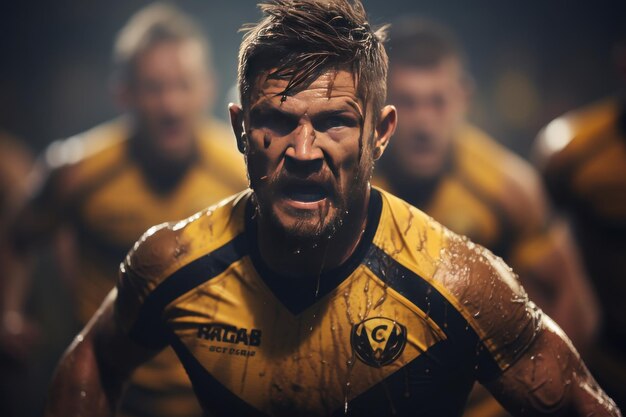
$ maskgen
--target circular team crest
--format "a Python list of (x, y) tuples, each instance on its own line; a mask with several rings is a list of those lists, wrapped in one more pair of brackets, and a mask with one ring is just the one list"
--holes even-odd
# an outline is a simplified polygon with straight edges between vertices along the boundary
[(362, 321), (353, 326), (350, 339), (352, 348), (360, 360), (370, 366), (375, 367), (380, 367), (388, 365), (395, 361), (401, 354), (405, 347), (407, 339), (407, 330), (405, 326), (393, 320), (383, 317), (374, 317)]

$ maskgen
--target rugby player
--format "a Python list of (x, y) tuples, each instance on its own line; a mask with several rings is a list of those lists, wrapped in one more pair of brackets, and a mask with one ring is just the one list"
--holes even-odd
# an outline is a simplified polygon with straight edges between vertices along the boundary
[[(567, 214), (572, 221), (586, 267), (602, 303), (603, 324), (597, 342), (591, 349), (588, 360), (591, 369), (620, 407), (626, 407), (626, 309), (622, 297), (626, 290), (626, 203), (626, 95), (623, 91), (613, 96), (570, 112), (550, 122), (540, 133), (536, 142), (536, 152), (548, 189), (558, 208)], [(626, 42), (615, 49), (622, 80), (626, 81)]]
[[(44, 182), (14, 223), (13, 240), (7, 260), (14, 260), (10, 279), (18, 286), (25, 278), (18, 275), (18, 267), (28, 263), (27, 257), (40, 243), (53, 241), (64, 277), (70, 283), (78, 321), (84, 326), (115, 284), (117, 270), (129, 247), (153, 224), (185, 217), (246, 187), (245, 167), (232, 140), (232, 132), (228, 126), (206, 115), (213, 100), (214, 90), (207, 42), (190, 19), (172, 7), (156, 4), (139, 11), (120, 32), (115, 47), (115, 93), (125, 111), (124, 116), (69, 139), (51, 144), (43, 158), (49, 172)], [(192, 416), (202, 414), (187, 376), (171, 350), (167, 350), (135, 373), (122, 405), (123, 414), (139, 416)], [(10, 312), (15, 319), (19, 310)]]
[[(514, 268), (533, 300), (563, 328), (579, 350), (585, 351), (594, 338), (598, 321), (597, 303), (578, 262), (568, 229), (563, 223), (552, 220), (540, 179), (531, 166), (467, 121), (467, 114), (474, 85), (468, 72), (465, 53), (453, 33), (440, 23), (414, 17), (404, 19), (393, 25), (387, 45), (390, 60), (389, 87), (389, 101), (398, 107), (399, 125), (389, 148), (377, 167), (374, 183), (404, 199), (419, 208), (450, 229), (491, 250)], [(495, 416), (505, 414), (495, 401), (489, 400), (486, 392), (478, 390), (471, 398), (466, 416)]]
[(112, 415), (124, 381), (136, 366), (170, 344), (189, 374), (202, 407), (212, 415), (261, 416), (388, 415), (459, 416), (474, 380), (482, 381), (511, 412), (520, 415), (621, 415), (595, 382), (562, 330), (531, 302), (509, 267), (488, 251), (455, 234), (397, 197), (369, 185), (375, 160), (381, 156), (397, 124), (395, 107), (385, 104), (387, 57), (382, 43), (384, 32), (371, 29), (361, 3), (346, 0), (324, 1), (278, 0), (260, 5), (265, 15), (259, 23), (249, 27), (240, 49), (239, 74), (241, 105), (230, 105), (231, 120), (238, 144), (246, 159), (251, 188), (181, 221), (154, 226), (137, 242), (121, 266), (118, 285), (64, 356), (50, 390), (47, 416)]

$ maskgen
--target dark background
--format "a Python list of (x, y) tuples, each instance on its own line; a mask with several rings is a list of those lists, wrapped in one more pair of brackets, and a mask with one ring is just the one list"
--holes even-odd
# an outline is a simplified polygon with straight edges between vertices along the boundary
[[(419, 14), (434, 18), (452, 26), (465, 46), (470, 58), (470, 68), (477, 82), (472, 118), (501, 141), (523, 155), (527, 154), (532, 139), (540, 127), (563, 112), (615, 92), (618, 83), (611, 56), (613, 45), (626, 31), (626, 1), (578, 1), (556, 0), (515, 1), (364, 0), (373, 24), (388, 23), (400, 15)], [(4, 2), (0, 16), (0, 50), (3, 58), (0, 67), (0, 126), (22, 138), (37, 151), (53, 140), (77, 133), (116, 114), (117, 110), (109, 92), (110, 57), (114, 36), (131, 14), (150, 2), (142, 0), (110, 1), (56, 0), (43, 2), (24, 1)], [(220, 94), (215, 113), (222, 118), (226, 115), (225, 95), (235, 81), (237, 48), (241, 37), (237, 30), (243, 23), (257, 20), (259, 13), (253, 0), (210, 1), (206, 0), (186, 0), (174, 2), (197, 19), (211, 38)]]

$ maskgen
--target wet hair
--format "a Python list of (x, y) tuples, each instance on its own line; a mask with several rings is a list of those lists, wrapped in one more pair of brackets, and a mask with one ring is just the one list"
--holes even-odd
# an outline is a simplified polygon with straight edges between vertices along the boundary
[(178, 9), (171, 5), (163, 3), (155, 3), (140, 10), (133, 15), (117, 35), (113, 53), (113, 59), (115, 67), (115, 76), (118, 81), (127, 82), (132, 80), (133, 70), (135, 61), (139, 55), (157, 44), (168, 42), (179, 42), (191, 40), (199, 42), (208, 62), (209, 56), (209, 45), (207, 40), (198, 25), (188, 16)]
[(416, 17), (407, 17), (393, 24), (386, 46), (391, 66), (400, 65), (422, 68), (431, 68), (437, 66), (444, 60), (450, 58), (457, 58), (463, 67), (466, 63), (465, 53), (457, 39), (450, 29), (438, 22)]
[(384, 46), (386, 26), (374, 31), (369, 25), (363, 5), (357, 0), (274, 0), (258, 4), (264, 16), (258, 23), (246, 25), (242, 29), (245, 33), (239, 52), (238, 81), (241, 102), (245, 109), (249, 104), (251, 92), (260, 75), (271, 70), (269, 77), (289, 80), (287, 86), (279, 95), (289, 95), (305, 88), (324, 72), (348, 69), (354, 76), (358, 95), (367, 106), (371, 102), (375, 117), (386, 100), (386, 81), (388, 61)]

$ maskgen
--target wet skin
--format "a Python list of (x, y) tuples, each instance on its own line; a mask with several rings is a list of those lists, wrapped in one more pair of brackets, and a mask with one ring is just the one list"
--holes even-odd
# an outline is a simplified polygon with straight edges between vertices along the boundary
[[(519, 357), (497, 378), (485, 385), (514, 416), (621, 416), (620, 412), (593, 379), (565, 334), (550, 318), (542, 314), (529, 300), (513, 274), (501, 260), (465, 239), (452, 237), (446, 249), (440, 253), (434, 278), (448, 289), (467, 309), (484, 331), (483, 339), (495, 343), (506, 357)], [(137, 365), (155, 353), (141, 348), (129, 340), (113, 315), (132, 315), (136, 313), (115, 308), (116, 290), (105, 302), (102, 309), (76, 340), (60, 364), (49, 398), (48, 416), (112, 415), (123, 382)], [(149, 282), (171, 266), (171, 261), (191, 243), (182, 239), (183, 231), (172, 224), (138, 242), (131, 256), (131, 263), (136, 271)], [(525, 351), (521, 351), (529, 340), (533, 340)]]
[(231, 104), (230, 110), (234, 131), (246, 156), (251, 185), (254, 190), (259, 210), (259, 247), (264, 258), (278, 272), (297, 276), (317, 273), (340, 265), (354, 250), (364, 226), (369, 195), (369, 181), (372, 174), (374, 149), (379, 147), (378, 156), (382, 154), (396, 125), (396, 114), (394, 106), (385, 106), (380, 112), (374, 127), (372, 112), (359, 96), (352, 74), (344, 70), (326, 72), (305, 89), (287, 97), (281, 95), (287, 84), (287, 80), (268, 77), (267, 73), (262, 75), (251, 95), (249, 111)]
[[(340, 96), (327, 96), (329, 79), (322, 77), (308, 89), (284, 100), (269, 93), (281, 89), (271, 81), (264, 81), (253, 103), (263, 112), (289, 109), (287, 117), (280, 111), (279, 123), (267, 125), (272, 118), (264, 117), (253, 121), (253, 112), (245, 113), (235, 105), (230, 108), (236, 135), (245, 146), (252, 183), (259, 201), (259, 233), (270, 248), (262, 254), (273, 268), (295, 271), (306, 270), (305, 258), (284, 255), (286, 243), (317, 236), (341, 211), (332, 205), (345, 197), (349, 214), (328, 244), (327, 265), (332, 266), (351, 254), (365, 219), (365, 207), (369, 194), (368, 178), (371, 173), (372, 147), (360, 140), (373, 134), (372, 146), (384, 147), (395, 124), (395, 110), (391, 107), (384, 108), (373, 131), (368, 131), (368, 116), (362, 117), (360, 128), (344, 124), (325, 130), (318, 128), (329, 103), (348, 118), (356, 118), (359, 113), (349, 102), (359, 103), (347, 79), (340, 79), (341, 72), (334, 81)], [(472, 316), (482, 323), (487, 335), (502, 349), (516, 349), (516, 339), (529, 338), (534, 341), (508, 369), (486, 386), (514, 415), (620, 416), (619, 412), (594, 381), (565, 335), (550, 319), (537, 312), (512, 273), (503, 262), (483, 253), (476, 245), (459, 238), (438, 255), (436, 277), (460, 300), (475, 309)], [(62, 360), (52, 385), (47, 416), (107, 416), (113, 413), (123, 382), (137, 365), (155, 353), (138, 347), (128, 337), (113, 316), (132, 317), (135, 313), (114, 305), (117, 295), (114, 291)], [(131, 252), (130, 263), (138, 274), (122, 285), (158, 285), (158, 278), (191, 242), (184, 241), (181, 229), (172, 224), (142, 238)], [(285, 183), (268, 181), (268, 185), (262, 185), (269, 177), (280, 178), (285, 172), (298, 178)], [(274, 184), (299, 184), (307, 192), (296, 192)], [(317, 264), (324, 259), (323, 253), (312, 247), (309, 252)], [(286, 118), (293, 121), (293, 128), (281, 133)], [(347, 196), (348, 191), (358, 194), (353, 204)], [(354, 178), (365, 178), (363, 185), (355, 186)], [(321, 207), (329, 212), (323, 216), (315, 216)]]

